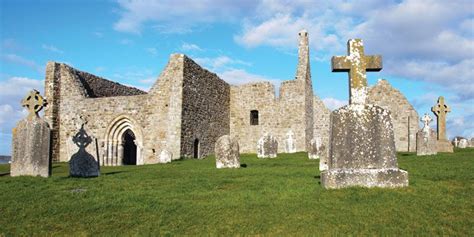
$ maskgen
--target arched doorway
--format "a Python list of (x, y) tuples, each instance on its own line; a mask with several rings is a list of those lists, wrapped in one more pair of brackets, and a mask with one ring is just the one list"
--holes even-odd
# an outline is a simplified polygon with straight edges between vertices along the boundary
[(135, 143), (135, 134), (129, 129), (124, 132), (122, 137), (123, 145), (123, 164), (126, 165), (136, 165), (137, 163), (137, 147)]
[(196, 138), (194, 141), (194, 145), (193, 148), (194, 146), (193, 158), (194, 158), (198, 159), (199, 157), (199, 152), (200, 148), (199, 139)]

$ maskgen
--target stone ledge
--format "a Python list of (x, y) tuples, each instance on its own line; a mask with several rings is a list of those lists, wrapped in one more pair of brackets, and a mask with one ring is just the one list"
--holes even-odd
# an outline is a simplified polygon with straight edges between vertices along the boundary
[(453, 150), (453, 145), (449, 142), (451, 141), (445, 140), (438, 140), (437, 143), (437, 152), (442, 152), (451, 153), (455, 152)]
[(332, 169), (321, 172), (321, 183), (324, 188), (329, 189), (334, 189), (358, 186), (361, 187), (370, 187), (395, 188), (408, 186), (408, 172), (395, 168), (389, 168), (385, 169)]

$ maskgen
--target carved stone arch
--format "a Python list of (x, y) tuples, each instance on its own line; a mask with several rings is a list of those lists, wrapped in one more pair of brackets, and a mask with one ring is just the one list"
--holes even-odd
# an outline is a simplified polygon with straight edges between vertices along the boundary
[(142, 154), (143, 148), (143, 134), (142, 130), (137, 121), (133, 119), (126, 115), (120, 115), (109, 123), (104, 136), (105, 145), (101, 164), (105, 166), (114, 166), (123, 165), (124, 156), (124, 134), (129, 130), (134, 134), (135, 138), (134, 142), (136, 146), (136, 165), (144, 165), (144, 159)]

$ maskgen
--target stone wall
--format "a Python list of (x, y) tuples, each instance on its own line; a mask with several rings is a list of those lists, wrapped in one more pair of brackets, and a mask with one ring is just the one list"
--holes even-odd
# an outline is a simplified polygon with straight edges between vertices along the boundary
[(322, 144), (326, 147), (325, 152), (327, 158), (329, 154), (329, 149), (328, 149), (330, 141), (330, 123), (331, 111), (325, 106), (323, 102), (316, 94), (313, 98), (313, 135), (315, 137), (320, 137)]
[(214, 147), (215, 143), (220, 136), (229, 135), (229, 123), (230, 117), (229, 113), (230, 95), (230, 86), (216, 75), (202, 68), (189, 58), (184, 57), (183, 95), (181, 134), (181, 156), (188, 157), (194, 157), (194, 152), (196, 148), (196, 158), (200, 158), (214, 153)]
[(405, 151), (416, 152), (416, 134), (419, 129), (419, 117), (417, 112), (402, 93), (390, 85), (388, 81), (380, 79), (377, 84), (369, 89), (368, 102), (382, 107), (391, 111), (392, 120), (394, 131), (396, 151)]

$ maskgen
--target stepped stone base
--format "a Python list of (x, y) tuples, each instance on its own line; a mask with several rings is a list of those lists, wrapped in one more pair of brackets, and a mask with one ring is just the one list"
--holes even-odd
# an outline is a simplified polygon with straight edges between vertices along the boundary
[(332, 169), (321, 172), (321, 183), (324, 188), (331, 189), (337, 189), (357, 186), (362, 187), (370, 187), (395, 188), (408, 186), (408, 173), (403, 170), (395, 168), (386, 168), (384, 169)]
[(453, 145), (449, 142), (451, 141), (445, 140), (438, 140), (437, 143), (437, 152), (442, 152), (453, 153)]

